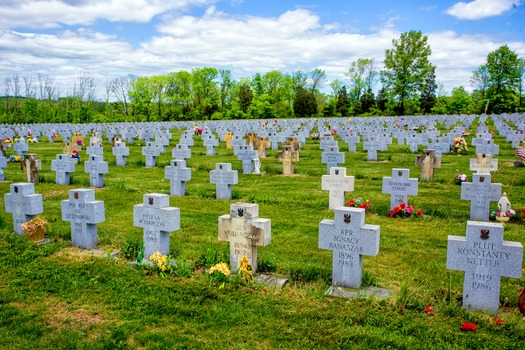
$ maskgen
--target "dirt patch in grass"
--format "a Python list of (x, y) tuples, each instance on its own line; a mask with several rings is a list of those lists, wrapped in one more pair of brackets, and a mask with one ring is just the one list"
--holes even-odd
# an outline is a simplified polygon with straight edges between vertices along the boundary
[(74, 261), (81, 262), (88, 261), (94, 258), (103, 258), (107, 257), (109, 252), (110, 253), (117, 251), (109, 246), (98, 246), (97, 250), (89, 250), (83, 249), (76, 247), (71, 247), (65, 248), (59, 251), (54, 254), (55, 257), (60, 257), (62, 260), (72, 262), (70, 261)]

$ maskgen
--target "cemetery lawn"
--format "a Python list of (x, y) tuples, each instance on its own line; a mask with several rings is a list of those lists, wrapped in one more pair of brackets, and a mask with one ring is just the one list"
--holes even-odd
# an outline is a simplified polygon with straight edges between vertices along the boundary
[[(392, 174), (392, 168), (410, 168), (410, 178), (418, 178), (421, 170), (415, 166), (416, 153), (408, 152), (409, 146), (391, 145), (388, 152), (378, 151), (378, 162), (367, 162), (360, 142), (355, 153), (348, 153), (345, 144), (339, 140), (340, 150), (344, 151), (347, 175), (355, 176), (355, 189), (346, 199), (361, 198), (372, 201), (365, 220), (367, 224), (380, 225), (380, 248), (377, 257), (364, 257), (364, 285), (385, 288), (394, 295), (388, 299), (368, 298), (350, 300), (323, 295), (331, 283), (332, 251), (318, 249), (319, 222), (324, 219), (333, 219), (333, 211), (328, 210), (328, 191), (321, 191), (321, 176), (326, 173), (326, 165), (322, 163), (319, 141), (309, 140), (300, 153), (294, 176), (282, 176), (282, 164), (277, 161), (277, 150), (267, 150), (268, 157), (261, 159), (263, 176), (242, 174), (242, 165), (222, 141), (215, 156), (207, 156), (200, 137), (196, 136), (188, 166), (193, 169), (185, 197), (170, 197), (170, 205), (181, 209), (181, 229), (171, 233), (171, 255), (179, 267), (164, 278), (150, 268), (129, 266), (142, 242), (142, 229), (133, 226), (133, 205), (142, 203), (145, 193), (169, 193), (169, 180), (164, 180), (164, 167), (170, 164), (171, 150), (159, 156), (156, 168), (145, 168), (141, 148), (143, 140), (131, 145), (126, 167), (116, 167), (110, 144), (104, 138), (104, 159), (110, 163), (104, 189), (95, 189), (96, 199), (105, 201), (106, 221), (98, 225), (100, 256), (70, 246), (70, 223), (61, 221), (60, 201), (68, 199), (68, 190), (89, 187), (89, 177), (84, 172), (85, 150), (81, 151), (82, 160), (72, 175), (72, 186), (56, 185), (50, 162), (62, 150), (62, 144), (43, 142), (30, 145), (30, 153), (36, 153), (43, 166), (35, 192), (43, 195), (45, 219), (49, 222), (48, 244), (38, 245), (13, 232), (12, 215), (5, 212), (4, 193), (8, 193), (10, 182), (0, 184), (0, 349), (298, 349), (338, 348), (347, 349), (464, 349), (523, 349), (525, 345), (525, 323), (517, 307), (517, 300), (525, 280), (502, 277), (498, 317), (485, 312), (466, 312), (460, 305), (463, 287), (463, 272), (446, 270), (447, 235), (465, 236), (471, 202), (460, 200), (460, 188), (454, 181), (456, 172), (472, 178), (468, 163), (475, 155), (473, 145), (468, 155), (445, 154), (432, 182), (419, 183), (418, 196), (409, 196), (409, 203), (425, 213), (421, 218), (388, 218), (390, 195), (382, 194), (382, 178)], [(271, 245), (259, 248), (259, 272), (290, 279), (282, 290), (233, 277), (224, 283), (208, 278), (206, 270), (217, 262), (228, 261), (229, 243), (218, 241), (218, 216), (229, 213), (229, 205), (235, 202), (259, 203), (259, 217), (271, 219)], [(496, 134), (493, 139), (500, 145), (499, 170), (492, 174), (492, 183), (501, 183), (514, 209), (520, 211), (525, 205), (525, 168), (514, 168), (515, 150)], [(233, 186), (233, 200), (215, 200), (215, 186), (209, 183), (209, 173), (219, 161), (229, 163), (239, 172), (239, 184)], [(525, 243), (525, 227), (523, 223), (505, 223), (504, 240)], [(4, 176), (12, 183), (26, 181), (17, 163), (9, 163)], [(178, 142), (181, 132), (173, 129), (170, 149)], [(476, 324), (476, 331), (460, 331), (464, 322)], [(118, 257), (110, 256), (114, 251), (121, 251)]]

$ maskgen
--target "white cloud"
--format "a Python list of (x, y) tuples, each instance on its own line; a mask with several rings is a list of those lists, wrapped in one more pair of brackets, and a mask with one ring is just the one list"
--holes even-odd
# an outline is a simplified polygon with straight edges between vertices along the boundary
[(445, 11), (449, 14), (460, 19), (472, 20), (476, 20), (500, 15), (509, 10), (520, 5), (521, 0), (476, 0), (469, 2), (459, 2), (453, 5)]
[[(392, 39), (398, 39), (400, 34), (393, 21), (389, 20), (381, 27), (373, 28), (370, 34), (344, 32), (337, 23), (322, 23), (320, 17), (313, 12), (301, 9), (286, 12), (276, 17), (264, 17), (228, 15), (211, 6), (202, 17), (170, 15), (162, 18), (163, 22), (157, 28), (157, 35), (142, 42), (138, 48), (117, 37), (84, 28), (65, 31), (51, 35), (24, 33), (0, 30), (0, 47), (2, 51), (2, 66), (0, 70), (0, 86), (6, 76), (17, 73), (21, 76), (33, 76), (39, 73), (50, 75), (63, 85), (62, 90), (64, 94), (82, 71), (107, 79), (128, 74), (143, 75), (163, 74), (181, 70), (190, 71), (194, 68), (204, 66), (230, 69), (236, 79), (274, 70), (289, 73), (299, 70), (307, 72), (317, 68), (325, 70), (329, 80), (345, 80), (344, 74), (353, 62), (360, 58), (373, 58), (381, 69), (385, 51), (392, 47)], [(445, 85), (446, 91), (461, 85), (468, 89), (471, 72), (485, 62), (488, 53), (506, 44), (521, 57), (525, 56), (525, 41), (509, 43), (484, 35), (461, 35), (451, 30), (427, 33), (432, 51), (431, 62), (437, 66), (437, 81)]]
[(71, 25), (90, 25), (100, 19), (116, 22), (139, 22), (144, 23), (149, 21), (155, 16), (174, 10), (183, 10), (190, 6), (210, 5), (218, 0), (15, 0), (3, 0), (0, 6), (0, 28), (51, 28), (58, 27), (62, 24)]

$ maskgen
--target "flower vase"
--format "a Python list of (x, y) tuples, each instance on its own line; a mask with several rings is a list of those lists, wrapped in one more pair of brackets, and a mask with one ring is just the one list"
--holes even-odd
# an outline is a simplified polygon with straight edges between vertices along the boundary
[(496, 216), (496, 220), (500, 222), (508, 222), (510, 218), (511, 217), (505, 216)]

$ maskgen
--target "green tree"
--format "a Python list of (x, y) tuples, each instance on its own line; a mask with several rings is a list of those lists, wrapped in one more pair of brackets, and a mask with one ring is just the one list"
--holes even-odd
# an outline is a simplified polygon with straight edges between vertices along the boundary
[(202, 118), (211, 116), (218, 108), (219, 93), (216, 80), (218, 75), (217, 69), (210, 67), (205, 67), (201, 68), (192, 69), (192, 81), (194, 104), (195, 109), (198, 113), (198, 117)]
[(487, 97), (489, 100), (489, 112), (494, 113), (512, 112), (516, 110), (519, 105), (520, 97), (520, 79), (521, 75), (520, 68), (520, 60), (517, 54), (505, 45), (494, 51), (489, 53), (487, 57), (487, 61), (483, 68), (487, 70)]
[(455, 114), (469, 114), (473, 112), (473, 105), (471, 96), (467, 93), (463, 86), (452, 89), (452, 93), (449, 99), (448, 108), (448, 113)]
[(339, 90), (337, 97), (337, 101), (335, 111), (343, 117), (348, 115), (348, 111), (350, 106), (350, 102), (345, 84)]
[(384, 64), (385, 68), (381, 73), (381, 79), (387, 90), (393, 98), (397, 101), (398, 105), (397, 112), (400, 114), (405, 114), (405, 106), (408, 100), (412, 100), (421, 92), (430, 71), (435, 68), (430, 62), (431, 48), (427, 42), (428, 38), (419, 31), (411, 31), (402, 33), (399, 40), (392, 39), (393, 49), (386, 49)]
[(430, 113), (437, 101), (436, 95), (437, 85), (435, 78), (436, 78), (435, 74), (435, 70), (433, 67), (430, 71), (427, 77), (426, 77), (420, 97), (420, 103), (422, 112), (426, 114)]
[(154, 95), (151, 82), (149, 77), (139, 77), (131, 83), (131, 89), (128, 94), (130, 98), (133, 109), (136, 116), (144, 116), (146, 121), (150, 121)]
[(239, 106), (242, 111), (242, 112), (247, 113), (252, 103), (253, 97), (253, 93), (251, 87), (246, 84), (241, 84), (239, 88), (239, 92), (238, 96), (239, 102)]
[(296, 95), (293, 108), (294, 110), (294, 114), (298, 117), (309, 117), (313, 116), (317, 114), (317, 102), (314, 93), (311, 91), (309, 91), (300, 86), (296, 87)]

